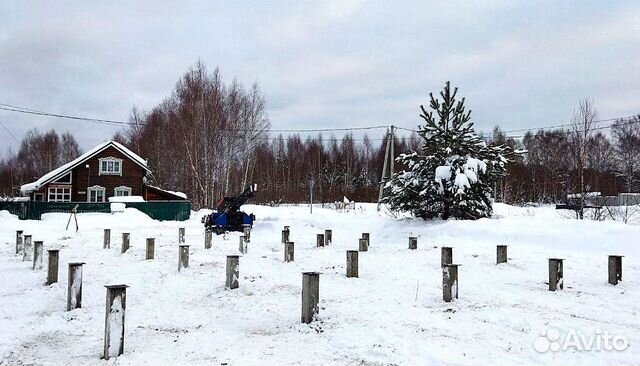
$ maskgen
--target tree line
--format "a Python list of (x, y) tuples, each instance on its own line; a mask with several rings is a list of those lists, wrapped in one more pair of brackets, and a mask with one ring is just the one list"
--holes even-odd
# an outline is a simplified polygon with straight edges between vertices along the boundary
[[(299, 203), (308, 201), (310, 186), (314, 187), (314, 201), (319, 202), (341, 201), (345, 196), (351, 200), (373, 202), (377, 200), (388, 134), (358, 136), (348, 133), (343, 136), (304, 136), (299, 134), (277, 135), (270, 133), (270, 122), (267, 116), (266, 99), (256, 82), (248, 87), (234, 79), (227, 83), (218, 69), (210, 70), (198, 62), (180, 78), (171, 94), (157, 106), (147, 111), (132, 110), (127, 128), (112, 137), (146, 159), (153, 173), (149, 184), (172, 190), (185, 192), (196, 208), (213, 207), (221, 197), (235, 195), (254, 182), (260, 186), (254, 202), (276, 202)], [(565, 128), (537, 130), (516, 138), (506, 133), (497, 125), (491, 134), (482, 136), (489, 145), (505, 145), (522, 152), (516, 160), (508, 165), (506, 176), (493, 186), (493, 193), (497, 200), (515, 204), (564, 202), (567, 194), (594, 191), (607, 195), (640, 191), (640, 116), (621, 119), (610, 124), (600, 124), (593, 101), (583, 101), (578, 107), (571, 124)], [(19, 185), (30, 182), (79, 155), (78, 143), (69, 132), (59, 135), (54, 131), (43, 133), (33, 130), (22, 140), (19, 150), (0, 161), (0, 197), (19, 196)], [(393, 141), (396, 157), (402, 153), (419, 150), (424, 140), (416, 134), (397, 136)], [(403, 170), (403, 166), (396, 163), (396, 171)]]
[(496, 126), (491, 142), (497, 144), (503, 144), (526, 151), (521, 158), (509, 165), (507, 177), (496, 187), (496, 195), (499, 200), (510, 203), (520, 204), (529, 203), (557, 203), (566, 201), (567, 195), (585, 192), (599, 192), (603, 195), (614, 196), (622, 192), (640, 192), (640, 115), (613, 121), (609, 129), (593, 124), (583, 139), (576, 141), (575, 132), (571, 128), (531, 131), (525, 133), (520, 141), (508, 137)]
[(78, 143), (72, 134), (68, 132), (58, 134), (54, 129), (44, 133), (34, 129), (27, 133), (21, 142), (17, 152), (8, 151), (8, 158), (0, 159), (0, 198), (4, 199), (20, 195), (20, 185), (36, 180), (48, 172), (76, 158), (81, 155)]

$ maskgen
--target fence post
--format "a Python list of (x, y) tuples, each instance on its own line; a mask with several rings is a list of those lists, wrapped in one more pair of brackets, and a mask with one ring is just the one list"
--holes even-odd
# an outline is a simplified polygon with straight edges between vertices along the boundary
[(308, 324), (312, 322), (315, 314), (319, 312), (318, 304), (319, 300), (319, 272), (303, 272), (302, 285), (302, 301), (301, 322)]
[(409, 237), (409, 244), (408, 248), (411, 250), (416, 250), (417, 248), (417, 237)]
[(327, 230), (329, 229), (325, 230), (324, 236), (325, 242), (323, 243), (327, 246), (331, 244), (332, 242), (332, 230)]
[(507, 263), (508, 258), (507, 257), (507, 245), (497, 245), (497, 257), (496, 264)]
[(129, 248), (130, 240), (130, 234), (128, 233), (122, 233), (122, 242), (121, 253), (125, 253)]
[(324, 247), (325, 242), (324, 238), (324, 234), (317, 234), (317, 247)]
[(608, 255), (608, 283), (613, 285), (617, 285), (618, 281), (622, 281), (622, 256), (618, 255)]
[(446, 302), (450, 302), (454, 299), (458, 299), (458, 264), (446, 264), (442, 266), (443, 274), (443, 300)]
[(125, 327), (126, 292), (127, 285), (108, 285), (106, 293), (105, 324), (104, 347), (103, 357), (106, 361), (111, 357), (116, 357), (124, 353)]
[(239, 255), (228, 255), (226, 263), (226, 278), (225, 287), (228, 289), (235, 289), (239, 287)]
[(452, 247), (442, 247), (441, 250), (441, 266), (446, 266), (444, 265), (452, 264)]
[(365, 239), (367, 242), (367, 246), (371, 245), (370, 244), (370, 233), (362, 233), (362, 239)]
[(31, 261), (32, 259), (33, 250), (32, 243), (32, 235), (24, 235), (23, 256), (23, 261)]
[(294, 243), (292, 242), (286, 242), (284, 248), (284, 261), (286, 262), (290, 262), (294, 261)]
[(553, 291), (562, 290), (564, 281), (563, 276), (563, 259), (557, 258), (549, 258), (548, 262), (549, 264), (549, 291)]
[(54, 283), (58, 282), (59, 258), (59, 250), (55, 249), (50, 249), (52, 250), (48, 250), (48, 265), (47, 278), (46, 285), (50, 285)]
[(34, 241), (33, 257), (32, 268), (34, 270), (38, 269), (42, 269), (43, 265), (43, 241)]
[(368, 240), (363, 238), (360, 238), (359, 241), (359, 251), (364, 252), (368, 251)]
[(210, 249), (212, 246), (212, 232), (210, 231), (205, 231), (205, 249)]
[(183, 227), (181, 228), (179, 228), (179, 243), (185, 243), (185, 228)]
[(20, 254), (21, 250), (23, 250), (23, 231), (21, 230), (17, 230), (16, 233), (16, 254)]
[(104, 229), (103, 240), (103, 249), (107, 249), (110, 248), (111, 230), (109, 229)]
[(149, 260), (154, 259), (155, 255), (155, 238), (147, 238), (146, 241), (146, 251), (145, 260)]
[(73, 263), (68, 263), (68, 286), (67, 307), (67, 311), (69, 311), (77, 308), (81, 308), (82, 298), (82, 282), (83, 266), (84, 262), (77, 262)]
[(358, 262), (358, 253), (360, 253), (356, 250), (347, 250), (346, 253), (346, 276), (349, 277), (359, 277)]
[(290, 227), (288, 226), (284, 226), (284, 230), (283, 228), (282, 233), (281, 241), (283, 244), (289, 242), (290, 231)]
[(179, 256), (178, 271), (179, 271), (183, 268), (187, 268), (189, 265), (189, 245), (188, 245), (182, 244), (184, 245), (179, 245)]

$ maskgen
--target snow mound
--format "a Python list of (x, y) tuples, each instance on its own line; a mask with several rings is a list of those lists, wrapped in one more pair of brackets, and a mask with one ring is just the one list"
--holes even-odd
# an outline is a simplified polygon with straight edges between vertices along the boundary
[(145, 202), (144, 198), (141, 196), (116, 196), (112, 197), (109, 197), (109, 202)]
[[(559, 216), (552, 206), (516, 207), (496, 203), (494, 210), (500, 216), (492, 219), (435, 221), (407, 218), (400, 219), (376, 210), (376, 204), (358, 202), (356, 210), (341, 212), (316, 205), (311, 215), (308, 205), (267, 206), (243, 205), (243, 211), (257, 215), (248, 253), (240, 258), (239, 290), (224, 289), (226, 254), (238, 254), (239, 233), (214, 236), (212, 249), (204, 249), (204, 230), (199, 218), (210, 210), (200, 210), (185, 222), (159, 222), (130, 207), (119, 214), (78, 214), (79, 232), (64, 230), (70, 214), (46, 214), (43, 221), (20, 221), (14, 216), (0, 211), (0, 275), (6, 286), (0, 286), (0, 358), (7, 364), (107, 364), (100, 359), (105, 317), (105, 284), (120, 283), (128, 284), (124, 353), (114, 362), (122, 365), (155, 364), (306, 365), (394, 364), (401, 365), (476, 365), (501, 360), (508, 364), (549, 365), (634, 364), (640, 357), (640, 348), (633, 346), (622, 352), (535, 352), (534, 342), (551, 327), (564, 334), (573, 329), (588, 337), (598, 330), (635, 341), (640, 324), (640, 283), (636, 279), (640, 246), (632, 239), (640, 237), (640, 227), (613, 222), (578, 221)], [(59, 246), (61, 271), (59, 283), (43, 287), (47, 269), (35, 270), (15, 256), (15, 230), (23, 230), (35, 240), (44, 240), (44, 250)], [(301, 272), (321, 271), (318, 322), (300, 324)], [(459, 299), (452, 303), (443, 303), (440, 246), (453, 246), (455, 262), (461, 264), (458, 283)], [(82, 309), (65, 312), (67, 290), (66, 262), (85, 261)], [(345, 251), (355, 249), (363, 232), (370, 233), (370, 251), (360, 254), (359, 278), (345, 277)], [(558, 294), (547, 291), (549, 257), (565, 257), (565, 290)], [(607, 285), (607, 255), (625, 254), (623, 267), (629, 269), (619, 286)], [(190, 271), (177, 271), (179, 227), (186, 227), (186, 244), (190, 245)], [(295, 242), (295, 262), (283, 263), (282, 227), (291, 226), (290, 240)], [(316, 234), (333, 229), (332, 245), (316, 248)], [(497, 244), (508, 244), (508, 264), (495, 265)], [(155, 260), (145, 260), (145, 238), (155, 238)], [(120, 254), (121, 233), (131, 233), (131, 248)], [(102, 249), (103, 229), (111, 229), (111, 249)], [(418, 236), (418, 250), (407, 250), (407, 237)], [(119, 327), (121, 323), (115, 311), (106, 318)]]

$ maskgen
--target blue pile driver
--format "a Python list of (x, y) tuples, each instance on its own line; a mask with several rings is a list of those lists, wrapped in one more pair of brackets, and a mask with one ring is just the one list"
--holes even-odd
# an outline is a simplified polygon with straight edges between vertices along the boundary
[(202, 218), (206, 231), (213, 232), (218, 235), (233, 231), (243, 232), (248, 229), (252, 228), (255, 217), (253, 214), (247, 214), (239, 209), (240, 207), (256, 194), (257, 188), (256, 183), (248, 187), (237, 197), (225, 197), (217, 203), (216, 211)]

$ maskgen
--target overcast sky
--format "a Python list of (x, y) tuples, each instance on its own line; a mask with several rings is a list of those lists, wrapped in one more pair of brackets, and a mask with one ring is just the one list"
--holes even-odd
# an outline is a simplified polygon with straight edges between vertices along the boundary
[[(155, 1), (62, 2), (3, 1), (0, 5), (0, 102), (52, 112), (126, 121), (133, 105), (147, 111), (171, 93), (177, 79), (199, 59), (212, 69), (218, 66), (227, 82), (235, 77), (247, 86), (257, 80), (267, 99), (268, 113), (273, 128), (324, 128), (396, 124), (411, 129), (419, 124), (419, 105), (427, 102), (428, 92), (438, 92), (449, 79), (466, 98), (478, 130), (489, 131), (496, 123), (508, 130), (566, 123), (580, 97), (593, 97), (601, 119), (640, 113), (640, 2), (636, 1), (446, 1), (293, 1), (163, 2)], [(84, 150), (113, 136), (115, 127), (0, 111), (0, 120), (20, 140), (29, 129), (72, 131)], [(18, 146), (4, 129), (0, 129), (0, 154)]]

